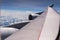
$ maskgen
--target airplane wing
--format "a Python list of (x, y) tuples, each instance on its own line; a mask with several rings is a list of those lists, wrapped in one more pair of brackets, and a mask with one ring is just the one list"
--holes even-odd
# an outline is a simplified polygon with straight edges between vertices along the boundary
[(30, 22), (22, 22), (24, 23), (19, 23), (7, 26), (5, 27), (8, 27), (20, 29), (29, 23)]
[(10, 27), (6, 27), (0, 26), (0, 34), (1, 38), (0, 36), (1, 40), (3, 40), (15, 32), (19, 30), (20, 29)]
[(41, 15), (44, 11), (40, 12), (35, 14)]
[(17, 32), (13, 34), (4, 40), (55, 40), (58, 34), (59, 28), (59, 15), (53, 8), (49, 7), (45, 10), (47, 11), (45, 11), (38, 17), (34, 20), (30, 22), (30, 23), (25, 26), (20, 30)]

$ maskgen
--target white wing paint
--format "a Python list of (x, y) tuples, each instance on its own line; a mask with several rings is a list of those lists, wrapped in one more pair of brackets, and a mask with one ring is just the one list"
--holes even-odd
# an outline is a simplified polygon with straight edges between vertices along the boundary
[(27, 24), (27, 25), (17, 32), (13, 34), (9, 37), (4, 40), (55, 40), (58, 34), (59, 24), (59, 15), (53, 8), (49, 7), (48, 7), (45, 12), (35, 19), (36, 20), (31, 21), (31, 23)]

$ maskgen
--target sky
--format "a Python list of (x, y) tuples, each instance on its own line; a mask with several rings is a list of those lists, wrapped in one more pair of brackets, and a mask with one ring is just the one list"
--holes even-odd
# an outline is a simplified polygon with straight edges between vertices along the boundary
[(25, 11), (29, 10), (27, 11), (35, 11), (36, 12), (43, 11), (45, 7), (46, 7), (52, 4), (55, 4), (55, 9), (59, 11), (60, 11), (60, 0), (0, 0), (1, 5), (1, 9), (10, 10), (16, 10)]
[(16, 13), (14, 14), (19, 13), (21, 14), (22, 11), (22, 14), (27, 12), (28, 14), (29, 12), (34, 13), (44, 11), (44, 9), (48, 6), (52, 4), (55, 4), (54, 8), (59, 12), (60, 12), (60, 0), (0, 0), (0, 5), (1, 5), (0, 7), (2, 14), (6, 15), (4, 14), (10, 14), (8, 15), (12, 14)]

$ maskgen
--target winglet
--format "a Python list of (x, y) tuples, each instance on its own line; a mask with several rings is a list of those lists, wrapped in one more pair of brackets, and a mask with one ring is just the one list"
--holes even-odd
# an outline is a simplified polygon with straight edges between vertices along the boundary
[(55, 5), (53, 4), (48, 7), (53, 7)]

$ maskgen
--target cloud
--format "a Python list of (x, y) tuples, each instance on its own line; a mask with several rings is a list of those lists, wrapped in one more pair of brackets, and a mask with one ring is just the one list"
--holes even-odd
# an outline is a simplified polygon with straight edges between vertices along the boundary
[(33, 14), (35, 12), (29, 11), (23, 11), (11, 10), (1, 10), (1, 16), (7, 16), (8, 17), (9, 16), (15, 18), (25, 19), (26, 18), (27, 19), (29, 14)]

